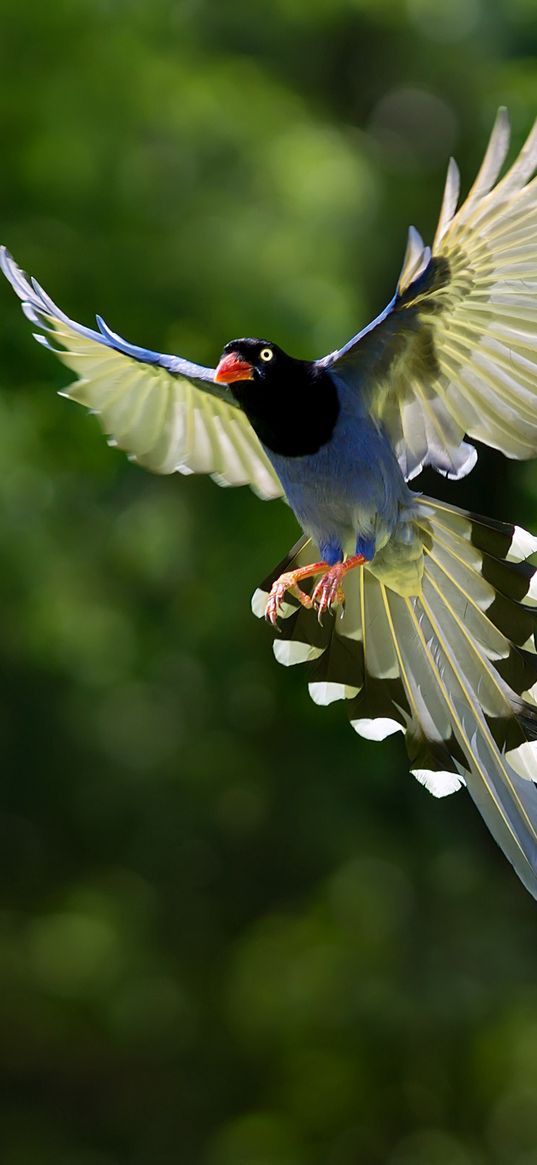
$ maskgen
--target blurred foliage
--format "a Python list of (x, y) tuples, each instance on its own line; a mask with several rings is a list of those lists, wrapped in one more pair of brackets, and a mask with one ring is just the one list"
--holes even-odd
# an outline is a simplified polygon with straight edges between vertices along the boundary
[[(106, 446), (93, 419), (54, 396), (65, 371), (37, 347), (7, 285), (0, 288), (1, 701), (3, 768), (0, 802), (0, 1030), (2, 1165), (534, 1165), (537, 1159), (537, 913), (464, 794), (437, 803), (411, 779), (400, 741), (376, 745), (354, 738), (339, 707), (312, 707), (301, 674), (276, 667), (267, 632), (249, 615), (249, 593), (295, 538), (295, 521), (281, 504), (263, 505), (247, 491), (224, 491), (201, 479), (151, 479)], [(393, 290), (410, 221), (430, 237), (438, 210), (447, 156), (455, 150), (468, 186), (499, 103), (509, 105), (518, 146), (537, 109), (535, 0), (172, 0), (2, 0), (0, 52), (1, 234), (18, 259), (72, 315), (88, 322), (98, 309), (114, 328), (136, 342), (213, 363), (230, 336), (268, 335), (300, 355), (317, 355), (342, 342), (382, 307)], [(537, 526), (536, 471), (484, 453), (475, 480), (450, 489), (437, 477), (426, 488), (501, 517)]]

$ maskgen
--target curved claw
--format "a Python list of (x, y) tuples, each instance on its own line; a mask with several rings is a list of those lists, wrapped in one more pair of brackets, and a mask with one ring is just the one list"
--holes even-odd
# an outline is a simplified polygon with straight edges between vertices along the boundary
[(299, 587), (298, 583), (303, 579), (309, 578), (326, 570), (328, 565), (324, 562), (307, 565), (282, 574), (274, 583), (271, 589), (265, 610), (265, 618), (275, 627), (280, 613), (280, 608), (284, 601), (286, 592), (288, 592), (302, 604), (305, 608), (310, 609), (313, 605), (312, 598)]
[(288, 572), (281, 575), (273, 585), (265, 609), (265, 618), (275, 627), (280, 613), (280, 608), (284, 601), (286, 592), (292, 594), (304, 607), (310, 608), (314, 605), (309, 595), (302, 591), (298, 584), (296, 577), (296, 572)]
[(345, 600), (345, 596), (341, 580), (343, 574), (336, 568), (331, 568), (319, 581), (314, 589), (312, 596), (312, 603), (317, 607), (319, 623), (324, 613), (338, 605), (344, 606)]

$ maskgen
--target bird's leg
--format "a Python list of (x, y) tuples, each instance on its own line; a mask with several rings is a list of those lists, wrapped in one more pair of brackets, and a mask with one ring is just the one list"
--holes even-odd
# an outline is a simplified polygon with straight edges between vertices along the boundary
[(329, 569), (327, 562), (323, 561), (304, 566), (282, 574), (273, 584), (267, 603), (265, 611), (265, 616), (272, 624), (276, 625), (280, 606), (283, 602), (287, 590), (305, 607), (310, 609), (313, 605), (312, 598), (299, 587), (298, 583), (303, 580), (325, 572)]
[[(360, 552), (330, 567), (326, 561), (310, 564), (282, 574), (273, 584), (265, 610), (265, 617), (276, 626), (280, 606), (284, 600), (286, 592), (291, 593), (307, 610), (316, 606), (320, 620), (327, 610), (339, 604), (344, 604), (343, 578), (351, 570), (366, 563), (370, 559)], [(298, 585), (301, 580), (312, 577), (318, 574), (322, 575), (311, 596), (302, 590)]]
[(345, 599), (343, 587), (343, 578), (351, 570), (366, 563), (369, 559), (363, 553), (358, 553), (338, 563), (325, 572), (315, 587), (309, 603), (317, 608), (319, 621), (321, 621), (323, 614), (334, 606), (340, 604), (344, 604)]

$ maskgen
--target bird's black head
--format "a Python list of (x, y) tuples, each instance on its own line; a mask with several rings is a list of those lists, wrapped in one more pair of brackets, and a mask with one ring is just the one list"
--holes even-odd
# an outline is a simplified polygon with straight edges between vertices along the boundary
[(263, 339), (243, 338), (226, 343), (215, 373), (215, 382), (229, 385), (231, 393), (250, 421), (259, 438), (268, 449), (277, 454), (293, 457), (315, 452), (330, 439), (339, 410), (336, 387), (333, 382), (316, 363), (296, 359), (288, 355), (275, 343)]
[[(240, 401), (247, 389), (248, 381), (258, 385), (273, 382), (278, 378), (287, 377), (294, 365), (302, 363), (288, 356), (282, 349), (272, 342), (259, 339), (244, 338), (231, 341), (225, 345), (221, 359), (215, 373), (215, 382), (233, 385), (231, 392)], [(234, 387), (240, 385), (239, 390)]]

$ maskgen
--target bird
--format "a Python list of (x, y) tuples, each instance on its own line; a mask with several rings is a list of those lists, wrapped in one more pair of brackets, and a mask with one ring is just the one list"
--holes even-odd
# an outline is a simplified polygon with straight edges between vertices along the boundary
[(410, 485), (426, 465), (453, 480), (463, 479), (477, 464), (473, 438), (514, 459), (530, 459), (537, 453), (537, 121), (516, 159), (505, 169), (510, 140), (509, 114), (500, 108), (476, 179), (462, 202), (457, 164), (450, 159), (435, 237), (430, 248), (412, 226), (395, 292), (382, 312), (339, 349), (311, 361), (294, 358), (269, 339), (243, 338), (228, 342), (214, 368), (129, 343), (96, 316), (96, 330), (72, 321), (2, 247), (0, 264), (41, 344), (52, 350), (77, 377), (61, 394), (95, 412), (108, 439), (144, 468), (159, 474), (207, 473), (221, 486), (250, 485), (261, 500), (283, 498), (293, 510), (303, 534), (283, 560), (254, 591), (252, 611), (270, 624), (276, 661), (286, 666), (303, 665), (312, 699), (321, 706), (340, 700), (357, 735), (376, 742), (401, 731), (412, 775), (437, 798), (465, 788), (526, 889), (537, 898), (537, 571), (528, 559), (537, 552), (537, 538), (517, 525), (486, 518), (420, 493)]

